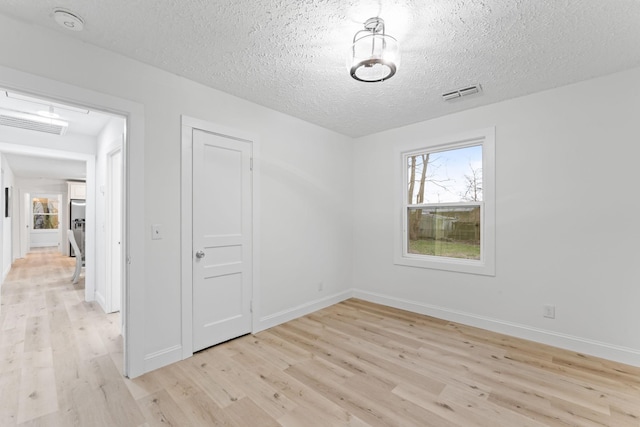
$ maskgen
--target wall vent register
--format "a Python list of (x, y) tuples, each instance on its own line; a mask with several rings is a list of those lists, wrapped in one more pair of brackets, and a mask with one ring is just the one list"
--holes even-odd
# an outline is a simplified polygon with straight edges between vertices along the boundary
[(481, 85), (477, 84), (478, 85), (474, 85), (458, 89), (444, 93), (442, 95), (443, 100), (447, 101), (451, 101), (457, 99), (467, 96), (480, 93), (482, 89)]

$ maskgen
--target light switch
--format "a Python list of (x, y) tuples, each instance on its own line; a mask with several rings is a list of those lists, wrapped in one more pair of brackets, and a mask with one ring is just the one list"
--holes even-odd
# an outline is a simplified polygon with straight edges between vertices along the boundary
[(151, 226), (152, 232), (152, 239), (154, 240), (158, 240), (162, 239), (162, 232), (161, 225), (159, 224), (154, 224)]

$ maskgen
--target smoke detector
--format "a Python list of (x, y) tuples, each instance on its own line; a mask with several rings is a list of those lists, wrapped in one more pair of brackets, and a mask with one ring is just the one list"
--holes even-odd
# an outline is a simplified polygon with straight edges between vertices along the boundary
[(77, 14), (69, 10), (60, 8), (53, 9), (53, 17), (56, 22), (61, 26), (66, 29), (72, 31), (82, 31), (84, 27), (84, 20)]

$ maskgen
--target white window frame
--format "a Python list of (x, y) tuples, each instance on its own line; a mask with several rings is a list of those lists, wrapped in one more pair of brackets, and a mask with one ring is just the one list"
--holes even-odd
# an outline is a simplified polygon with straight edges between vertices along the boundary
[[(396, 149), (394, 157), (396, 182), (394, 187), (396, 192), (394, 239), (394, 264), (404, 266), (434, 269), (473, 274), (495, 276), (495, 128), (491, 127), (446, 137), (408, 143)], [(407, 218), (408, 208), (417, 206), (407, 202), (407, 180), (408, 172), (407, 160), (409, 156), (426, 152), (433, 153), (478, 145), (482, 146), (482, 165), (483, 201), (477, 202), (424, 204), (419, 205), (426, 207), (441, 207), (481, 205), (481, 260), (474, 260), (437, 256), (414, 254), (408, 253)]]

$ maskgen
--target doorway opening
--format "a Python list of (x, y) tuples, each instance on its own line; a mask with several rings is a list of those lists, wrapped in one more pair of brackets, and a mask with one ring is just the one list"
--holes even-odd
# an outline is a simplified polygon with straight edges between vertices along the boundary
[[(11, 241), (12, 254), (7, 257), (11, 263), (18, 258), (24, 258), (31, 248), (53, 248), (65, 256), (78, 256), (71, 247), (68, 232), (72, 231), (86, 265), (83, 276), (84, 298), (86, 302), (96, 301), (106, 313), (119, 313), (124, 305), (121, 298), (126, 295), (125, 252), (119, 248), (125, 241), (124, 231), (127, 227), (125, 192), (127, 181), (125, 174), (127, 116), (10, 89), (0, 88), (0, 116), (9, 118), (0, 122), (0, 153), (3, 163), (3, 180), (11, 180), (14, 194), (14, 218), (3, 238)], [(126, 316), (118, 314), (121, 335), (126, 336)], [(127, 350), (125, 343), (123, 373), (128, 376)], [(109, 249), (110, 242), (117, 242), (118, 250)], [(59, 127), (53, 130), (48, 127), (47, 120)], [(113, 154), (118, 152), (118, 161), (113, 161)]]

